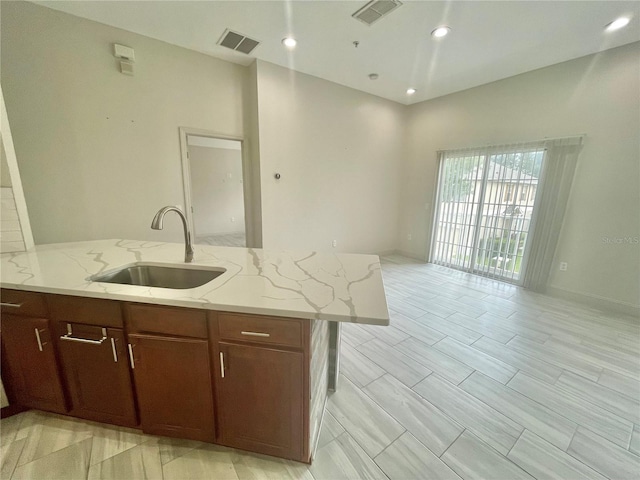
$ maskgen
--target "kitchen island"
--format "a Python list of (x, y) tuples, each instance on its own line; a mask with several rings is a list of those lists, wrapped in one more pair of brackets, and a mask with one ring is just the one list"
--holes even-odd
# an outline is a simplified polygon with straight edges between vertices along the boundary
[[(26, 321), (41, 322), (26, 329), (35, 334), (34, 347), (42, 354), (50, 345), (50, 374), (60, 373), (60, 385), (52, 387), (51, 404), (20, 394), (29, 386), (8, 384), (8, 391), (27, 405), (96, 420), (138, 426), (148, 432), (198, 439), (309, 462), (316, 443), (328, 390), (335, 389), (339, 363), (340, 321), (388, 326), (389, 319), (378, 256), (278, 251), (196, 245), (193, 263), (183, 264), (183, 244), (121, 240), (108, 240), (37, 246), (29, 251), (0, 255), (3, 296), (3, 347), (12, 339), (10, 325), (25, 329)], [(89, 278), (124, 266), (138, 263), (226, 270), (222, 275), (201, 286), (184, 290), (95, 282)], [(103, 408), (81, 405), (99, 385), (87, 390), (92, 377), (82, 359), (93, 350), (104, 349), (104, 359), (122, 370), (113, 380), (126, 398), (129, 390), (121, 385), (129, 376), (134, 399), (123, 402), (135, 406), (106, 416)], [(176, 395), (170, 385), (159, 385), (156, 368), (164, 368), (168, 379), (176, 363), (186, 364), (191, 358), (200, 359), (200, 367), (175, 372), (175, 383), (196, 390), (195, 395)], [(187, 396), (196, 403), (188, 410), (202, 413), (179, 423), (165, 405), (173, 399), (177, 406)], [(20, 368), (31, 368), (8, 363), (5, 382), (21, 377)], [(210, 378), (209, 387), (202, 387), (202, 379)], [(16, 350), (17, 339), (6, 351)], [(41, 345), (43, 335), (52, 340)], [(43, 305), (30, 312), (29, 305)], [(198, 393), (203, 401), (195, 402)], [(128, 357), (128, 363), (117, 360)]]

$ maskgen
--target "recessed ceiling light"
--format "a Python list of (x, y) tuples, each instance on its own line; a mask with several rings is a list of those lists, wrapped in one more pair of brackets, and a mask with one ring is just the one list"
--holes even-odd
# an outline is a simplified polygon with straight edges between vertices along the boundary
[(406, 95), (412, 95), (416, 93), (416, 89), (412, 88), (408, 88), (410, 89), (407, 89), (406, 93), (408, 94)]
[(367, 76), (372, 80), (377, 80), (379, 77), (380, 76), (376, 73), (371, 73)]
[(612, 22), (605, 26), (605, 30), (609, 32), (617, 30), (624, 27), (628, 25), (630, 21), (630, 17), (620, 17)]
[(287, 37), (282, 40), (283, 45), (284, 45), (288, 48), (293, 48), (297, 45), (297, 41), (292, 37)]
[(451, 28), (447, 26), (441, 26), (434, 29), (431, 33), (431, 35), (436, 38), (440, 38), (446, 36), (451, 30)]

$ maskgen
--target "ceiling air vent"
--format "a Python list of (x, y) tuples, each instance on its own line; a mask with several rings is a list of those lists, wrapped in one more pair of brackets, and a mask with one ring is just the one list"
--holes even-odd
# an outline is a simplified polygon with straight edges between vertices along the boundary
[(243, 35), (227, 29), (223, 34), (218, 43), (220, 45), (245, 54), (249, 54), (258, 46), (260, 42)]
[(352, 16), (357, 19), (368, 25), (371, 25), (381, 18), (402, 5), (401, 1), (395, 0), (373, 0), (357, 11)]

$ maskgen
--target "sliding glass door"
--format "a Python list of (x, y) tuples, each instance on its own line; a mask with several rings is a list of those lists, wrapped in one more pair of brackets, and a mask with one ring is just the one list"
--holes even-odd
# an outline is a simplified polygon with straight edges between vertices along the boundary
[(518, 146), (476, 150), (441, 152), (440, 159), (436, 218), (434, 226), (431, 262), (481, 275), (518, 283), (524, 271), (528, 236), (535, 207), (535, 201), (545, 153), (543, 145)]

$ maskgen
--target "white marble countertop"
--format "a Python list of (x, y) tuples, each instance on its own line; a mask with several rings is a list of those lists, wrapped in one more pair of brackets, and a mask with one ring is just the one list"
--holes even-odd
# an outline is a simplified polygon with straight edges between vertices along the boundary
[(102, 240), (73, 243), (39, 245), (26, 252), (0, 254), (0, 283), (3, 288), (176, 306), (200, 308), (223, 311), (382, 325), (389, 325), (389, 318), (379, 260), (376, 255), (337, 254), (313, 252), (295, 252), (196, 245), (193, 263), (185, 265), (226, 268), (226, 272), (209, 283), (190, 289), (173, 289), (91, 282), (87, 277), (137, 262), (184, 265), (184, 244), (121, 240)]

